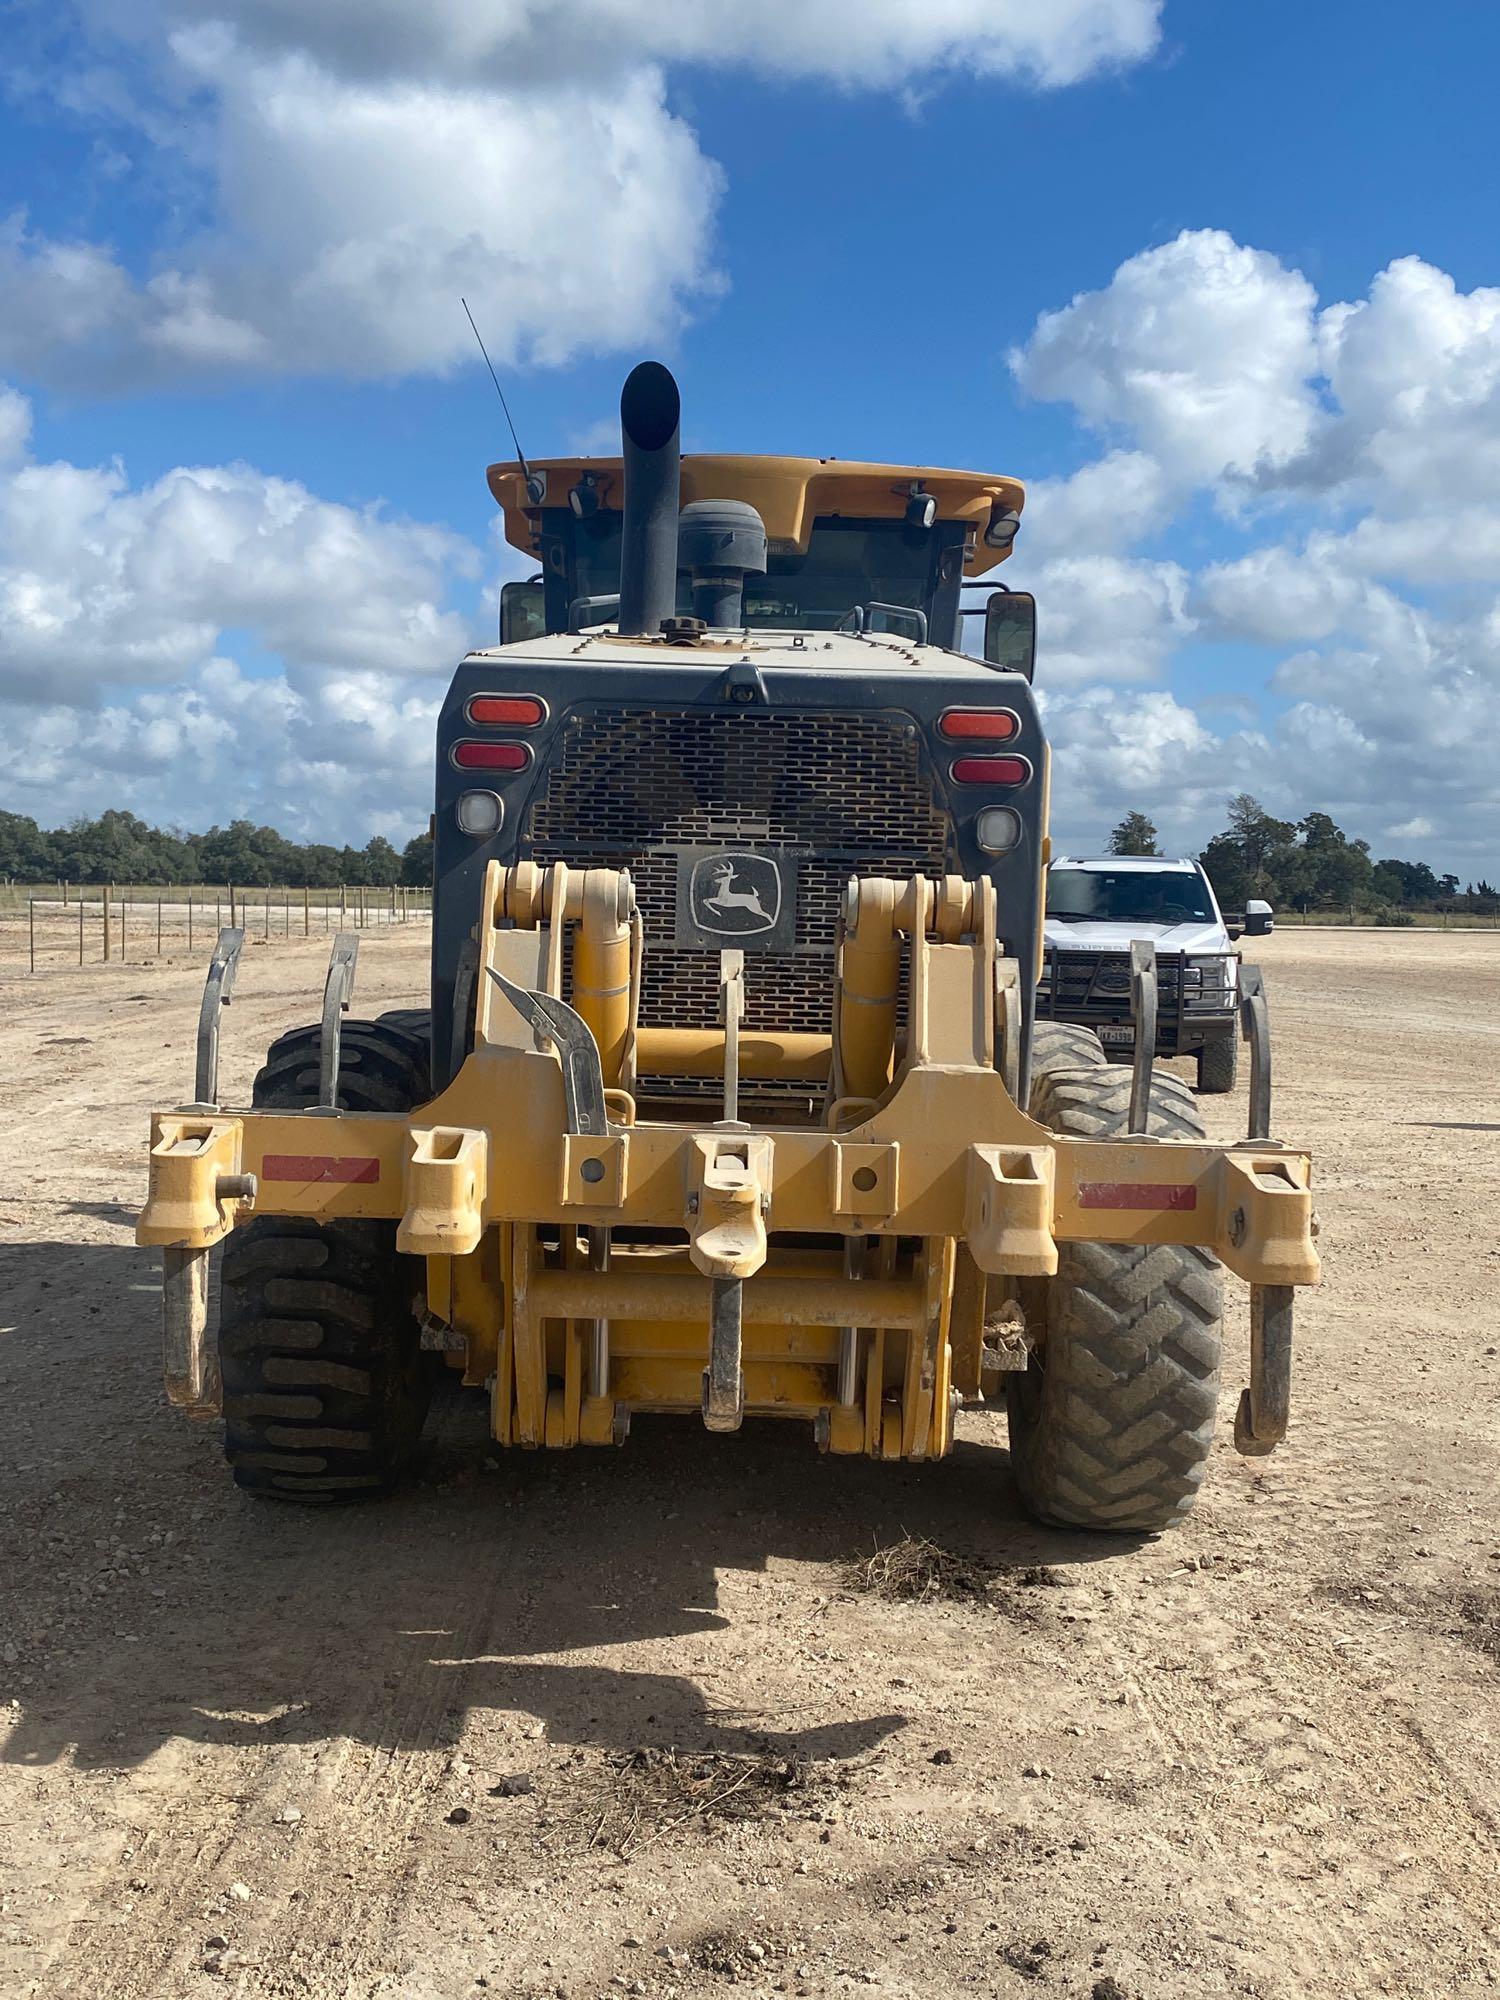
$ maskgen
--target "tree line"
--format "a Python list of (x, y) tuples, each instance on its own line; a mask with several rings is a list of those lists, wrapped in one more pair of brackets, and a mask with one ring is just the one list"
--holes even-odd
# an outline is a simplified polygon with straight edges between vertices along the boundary
[(66, 827), (47, 831), (30, 818), (0, 810), (0, 877), (23, 883), (231, 884), (248, 887), (428, 887), (432, 880), (432, 841), (426, 832), (408, 842), (400, 853), (384, 836), (374, 836), (362, 848), (290, 841), (272, 828), (241, 819), (203, 833), (183, 833), (150, 826), (130, 812), (107, 811), (97, 819), (77, 819)]
[[(1407, 922), (1418, 912), (1500, 914), (1500, 891), (1483, 878), (1466, 883), (1453, 873), (1438, 874), (1428, 864), (1391, 857), (1375, 860), (1368, 841), (1349, 838), (1327, 813), (1314, 811), (1295, 821), (1273, 817), (1252, 795), (1241, 794), (1228, 801), (1228, 826), (1211, 838), (1199, 856), (1223, 909), (1241, 911), (1250, 898), (1260, 898), (1280, 910), (1350, 909), (1380, 921)], [(1110, 834), (1109, 852), (1122, 855), (1160, 855), (1157, 828), (1145, 813), (1133, 811)]]

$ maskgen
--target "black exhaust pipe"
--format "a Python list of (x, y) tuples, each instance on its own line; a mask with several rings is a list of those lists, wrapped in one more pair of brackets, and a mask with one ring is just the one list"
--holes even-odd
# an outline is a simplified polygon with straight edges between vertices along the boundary
[(680, 393), (671, 372), (657, 361), (640, 363), (626, 379), (621, 398), (624, 470), (623, 516), (618, 631), (623, 635), (654, 635), (676, 611), (680, 496)]

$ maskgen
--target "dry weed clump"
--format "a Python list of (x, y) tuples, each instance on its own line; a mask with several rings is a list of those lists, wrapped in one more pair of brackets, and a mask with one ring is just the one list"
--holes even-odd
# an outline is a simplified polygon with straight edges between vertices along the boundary
[(951, 1552), (928, 1538), (907, 1535), (846, 1566), (842, 1579), (844, 1588), (853, 1594), (891, 1602), (927, 1603), (953, 1601), (996, 1605), (1003, 1597), (1006, 1609), (1014, 1609), (1009, 1596), (1016, 1586), (1062, 1585), (1067, 1579), (1048, 1566), (1017, 1567)]
[(769, 1817), (801, 1804), (819, 1785), (811, 1766), (795, 1758), (711, 1753), (683, 1754), (672, 1748), (642, 1748), (606, 1760), (599, 1785), (574, 1801), (573, 1819), (588, 1848), (610, 1850), (623, 1859), (693, 1825), (749, 1821)]

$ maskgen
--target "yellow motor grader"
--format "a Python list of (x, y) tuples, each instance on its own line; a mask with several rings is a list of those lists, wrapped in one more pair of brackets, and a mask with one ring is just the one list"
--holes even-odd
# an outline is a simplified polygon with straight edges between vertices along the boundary
[[(502, 643), (462, 661), (438, 722), (431, 1008), (348, 1020), (356, 940), (336, 940), (320, 1020), (275, 1042), (245, 1110), (218, 1104), (216, 1046), (241, 934), (222, 934), (203, 997), (194, 1102), (155, 1114), (140, 1242), (162, 1248), (167, 1390), (188, 1413), (223, 1416), (235, 1480), (266, 1497), (330, 1502), (387, 1490), (417, 1443), (435, 1370), (445, 1364), (488, 1398), (494, 1440), (520, 1449), (624, 1444), (635, 1412), (673, 1412), (730, 1433), (748, 1416), (803, 1419), (819, 1451), (921, 1461), (949, 1452), (960, 1407), (1002, 1394), (1022, 1502), (1043, 1521), (1134, 1532), (1164, 1528), (1190, 1507), (1210, 1453), (1220, 1370), (1223, 1265), (1251, 1284), (1248, 1380), (1234, 1428), (1242, 1452), (1269, 1451), (1287, 1426), (1294, 1287), (1318, 1282), (1308, 1155), (1270, 1138), (1270, 1059), (1262, 984), (1244, 968), (1241, 1006), (1251, 1058), (1247, 1139), (1208, 1144), (1186, 1084), (1153, 1068), (1155, 973), (1149, 944), (1133, 953), (1134, 1062), (1115, 1067), (1087, 1031), (1037, 1019), (1049, 757), (1032, 690), (1034, 606), (1024, 594), (988, 588), (983, 660), (958, 651), (965, 589), (1009, 555), (1025, 499), (1016, 481), (980, 474), (837, 461), (680, 455), (678, 388), (664, 367), (644, 362), (624, 386), (621, 457), (491, 467), (510, 542), (537, 566), (503, 593)], [(222, 1246), (221, 1313), (210, 1329), (209, 1258)]]

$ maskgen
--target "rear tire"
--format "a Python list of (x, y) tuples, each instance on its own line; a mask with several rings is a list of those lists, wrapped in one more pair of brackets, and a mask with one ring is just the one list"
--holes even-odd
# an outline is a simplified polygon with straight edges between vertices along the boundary
[(1232, 1034), (1205, 1044), (1197, 1055), (1197, 1088), (1200, 1095), (1230, 1094), (1234, 1089), (1237, 1081), (1239, 1043), (1237, 1035)]
[[(394, 1486), (420, 1435), (435, 1371), (432, 1357), (422, 1352), (416, 1307), (425, 1274), (420, 1260), (397, 1255), (394, 1222), (264, 1216), (233, 1232), (224, 1247), (221, 1277), (220, 1347), (228, 1460), (238, 1485), (263, 1497), (321, 1503), (367, 1498)], [(338, 1099), (350, 1111), (408, 1112), (430, 1095), (425, 1015), (405, 1014), (343, 1024)], [(276, 1040), (255, 1082), (252, 1101), (258, 1109), (302, 1109), (317, 1101), (321, 1029), (293, 1029)]]
[[(1029, 1367), (1006, 1377), (1011, 1457), (1023, 1504), (1033, 1517), (1047, 1524), (1114, 1532), (1155, 1533), (1180, 1521), (1192, 1507), (1211, 1452), (1218, 1395), (1222, 1309), (1222, 1270), (1213, 1255), (1191, 1246), (1061, 1243), (1058, 1274), (1038, 1287), (1046, 1299)], [(1125, 1133), (1132, 1072), (1113, 1065), (1049, 1071), (1036, 1078), (1031, 1114), (1057, 1133), (1093, 1138)], [(1202, 1127), (1190, 1093), (1179, 1078), (1159, 1072), (1153, 1080), (1149, 1131), (1164, 1138), (1202, 1138)]]

